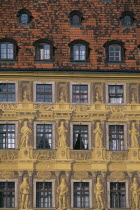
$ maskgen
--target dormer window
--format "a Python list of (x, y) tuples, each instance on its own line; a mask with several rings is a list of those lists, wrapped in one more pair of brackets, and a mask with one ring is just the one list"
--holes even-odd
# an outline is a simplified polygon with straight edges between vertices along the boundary
[(127, 28), (131, 28), (133, 26), (133, 22), (135, 18), (134, 17), (134, 13), (130, 11), (124, 11), (121, 16), (120, 18), (122, 22), (122, 27)]
[(76, 11), (72, 11), (69, 15), (70, 20), (71, 22), (71, 26), (74, 27), (80, 27), (82, 23), (83, 18), (84, 20), (82, 13), (80, 11), (74, 10)]
[(106, 42), (104, 45), (106, 57), (106, 62), (110, 64), (112, 63), (113, 64), (119, 64), (124, 62), (124, 54), (125, 50), (124, 47), (124, 43), (120, 41), (116, 40), (113, 40)]
[(69, 44), (71, 56), (71, 61), (74, 62), (83, 62), (88, 61), (89, 57), (89, 43), (83, 40), (75, 40)]
[(40, 61), (52, 61), (54, 48), (53, 45), (52, 41), (45, 39), (39, 39), (41, 40), (37, 40), (34, 44), (35, 48), (35, 60)]
[(5, 60), (3, 61), (8, 60), (6, 61), (11, 60), (16, 60), (16, 58), (18, 50), (19, 49), (15, 40), (8, 38), (2, 38), (4, 39), (0, 39), (0, 60)]
[(28, 25), (33, 17), (32, 16), (31, 12), (28, 10), (24, 8), (25, 9), (21, 9), (17, 14), (17, 16), (19, 20), (19, 24), (24, 25)]

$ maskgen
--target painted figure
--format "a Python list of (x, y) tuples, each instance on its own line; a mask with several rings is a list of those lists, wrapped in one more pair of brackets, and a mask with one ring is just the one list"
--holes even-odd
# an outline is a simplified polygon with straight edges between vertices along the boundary
[(58, 197), (58, 209), (66, 209), (66, 195), (68, 191), (68, 188), (66, 184), (65, 178), (62, 178), (61, 182), (57, 189)]
[(24, 177), (23, 180), (22, 185), (21, 183), (20, 188), (21, 198), (20, 209), (29, 209), (29, 197), (30, 189), (29, 185), (27, 181), (27, 177)]
[(66, 136), (67, 130), (64, 126), (64, 121), (61, 121), (60, 126), (58, 129), (59, 141), (59, 147), (67, 147), (66, 140)]
[(139, 195), (140, 191), (139, 186), (137, 182), (136, 177), (134, 177), (132, 185), (130, 189), (132, 192), (132, 196), (134, 204), (134, 208), (139, 209)]
[(27, 122), (28, 121), (24, 121), (23, 126), (21, 129), (21, 135), (22, 133), (21, 140), (21, 145), (19, 146), (24, 147), (28, 147), (29, 145), (29, 136), (32, 132), (32, 130), (28, 127)]
[(138, 135), (139, 137), (140, 133), (136, 127), (136, 123), (134, 122), (132, 122), (132, 127), (130, 131), (129, 129), (129, 132), (131, 136), (131, 147), (134, 148), (138, 148), (139, 146), (138, 139)]
[(97, 178), (97, 182), (95, 186), (94, 191), (96, 199), (97, 205), (97, 209), (104, 209), (104, 204), (102, 196), (102, 194), (104, 191), (103, 186), (99, 177)]
[(96, 127), (93, 132), (94, 134), (95, 132), (95, 138), (94, 136), (95, 143), (95, 147), (99, 148), (103, 147), (102, 141), (103, 133), (100, 127), (100, 123), (98, 122), (96, 123)]

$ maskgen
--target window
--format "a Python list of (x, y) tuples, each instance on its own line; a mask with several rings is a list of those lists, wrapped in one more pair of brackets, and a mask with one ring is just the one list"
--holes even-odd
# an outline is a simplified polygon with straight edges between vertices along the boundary
[(113, 104), (123, 104), (124, 102), (124, 85), (108, 85), (108, 103)]
[(117, 151), (123, 150), (125, 149), (124, 140), (124, 125), (109, 125), (109, 150), (119, 150)]
[(53, 207), (52, 204), (52, 182), (36, 182), (36, 207), (39, 208), (49, 208)]
[(71, 53), (71, 61), (76, 62), (83, 62), (88, 61), (89, 57), (89, 43), (83, 40), (75, 40), (69, 44), (70, 49)]
[(89, 208), (89, 182), (74, 182), (73, 185), (73, 207), (76, 208)]
[(121, 46), (117, 45), (112, 45), (110, 46), (109, 47), (109, 61), (113, 62), (112, 61), (114, 62), (115, 61), (121, 61)]
[(39, 149), (52, 149), (52, 125), (50, 124), (37, 124), (36, 127), (36, 148)]
[(87, 150), (89, 148), (88, 131), (88, 125), (73, 125), (73, 149), (76, 150)]
[(36, 102), (50, 102), (48, 103), (52, 102), (52, 84), (36, 84)]
[(25, 8), (21, 9), (19, 12), (18, 10), (17, 17), (19, 20), (19, 24), (24, 25), (26, 25), (30, 23), (30, 22), (33, 18), (31, 12)]
[(125, 187), (126, 183), (124, 182), (110, 182), (110, 208), (126, 208), (126, 185)]
[(83, 15), (80, 11), (74, 10), (76, 11), (72, 11), (69, 15), (70, 20), (71, 22), (71, 26), (74, 27), (80, 27), (83, 19), (84, 19), (83, 16)]
[(106, 58), (105, 62), (106, 60), (106, 62), (112, 64), (110, 63), (118, 64), (124, 62), (125, 53), (124, 44), (123, 42), (116, 40), (112, 40), (107, 42), (103, 45), (105, 49)]
[(11, 61), (14, 57), (14, 44), (10, 43), (1, 43), (0, 46), (0, 53), (1, 59), (6, 59), (10, 60), (11, 58)]
[(88, 103), (88, 85), (72, 85), (72, 103)]
[(14, 208), (15, 206), (15, 183), (13, 182), (0, 182), (0, 208)]
[(5, 101), (11, 102), (15, 101), (15, 84), (13, 83), (0, 83), (0, 101), (3, 102), (7, 102)]
[(52, 61), (53, 57), (54, 49), (52, 41), (44, 39), (39, 39), (41, 40), (36, 40), (38, 41), (34, 42), (35, 50), (35, 59), (39, 61)]
[(122, 26), (126, 28), (131, 28), (133, 25), (133, 21), (135, 20), (134, 15), (134, 13), (130, 11), (124, 11), (121, 15), (120, 20), (121, 18), (122, 24)]

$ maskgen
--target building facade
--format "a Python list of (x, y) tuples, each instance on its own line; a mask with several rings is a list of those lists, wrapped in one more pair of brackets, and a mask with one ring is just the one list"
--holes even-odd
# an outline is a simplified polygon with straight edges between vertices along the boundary
[(29, 0), (5, 0), (1, 2), (0, 47), (0, 208), (7, 209), (69, 209), (117, 209), (140, 209), (140, 75), (140, 2), (136, 0), (70, 0)]

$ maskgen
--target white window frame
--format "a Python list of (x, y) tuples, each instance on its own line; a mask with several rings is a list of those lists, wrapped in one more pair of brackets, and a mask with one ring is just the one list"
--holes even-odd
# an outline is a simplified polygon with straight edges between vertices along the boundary
[(16, 179), (0, 179), (0, 182), (14, 182), (15, 184), (15, 207), (13, 208), (1, 208), (4, 209), (13, 209), (18, 208), (18, 180)]
[[(83, 83), (72, 82), (71, 84), (70, 82), (70, 103), (73, 104), (86, 105), (90, 104), (90, 94), (91, 84), (89, 83), (85, 83), (81, 82)], [(73, 85), (80, 85), (78, 86), (83, 85), (87, 85), (88, 87), (88, 102), (86, 103), (80, 103), (72, 102), (72, 89)]]
[[(126, 105), (126, 83), (118, 83), (114, 82), (114, 84), (112, 81), (111, 83), (107, 83), (106, 86), (106, 104), (109, 105), (113, 105), (111, 106), (115, 105), (113, 106), (118, 105)], [(124, 103), (109, 103), (109, 99), (108, 101), (109, 97), (109, 93), (108, 90), (109, 92), (108, 86), (110, 85), (115, 85), (113, 86), (119, 85), (123, 85), (124, 89), (123, 87), (124, 91), (124, 94), (123, 92), (124, 98)]]
[(46, 209), (50, 209), (55, 208), (55, 204), (56, 206), (55, 201), (55, 179), (34, 179), (33, 182), (33, 208), (39, 209), (41, 208), (37, 208), (36, 205), (36, 183), (39, 182), (52, 182), (52, 207), (50, 208), (44, 208)]
[[(37, 141), (36, 136), (36, 125), (40, 124), (45, 125), (43, 124), (48, 124), (52, 125), (52, 149), (49, 149), (49, 151), (53, 149), (55, 149), (55, 122), (45, 121), (37, 121), (35, 122), (34, 123), (34, 149), (40, 150), (42, 149), (37, 149), (36, 144), (36, 139)], [(48, 151), (48, 149), (45, 149), (45, 151)]]
[[(122, 62), (122, 49), (121, 45), (117, 44), (113, 44), (109, 45), (109, 62), (118, 62)], [(120, 49), (121, 50), (117, 52), (119, 52), (119, 56), (116, 56), (118, 57), (119, 57), (119, 61), (116, 61), (116, 58), (115, 54), (114, 56), (110, 56), (110, 47), (114, 47), (112, 48), (119, 47)], [(110, 57), (114, 57), (115, 59), (114, 61), (111, 61), (110, 58)], [(112, 52), (116, 53), (116, 48), (115, 51)]]
[(92, 191), (93, 191), (92, 186), (92, 180), (87, 179), (81, 180), (74, 179), (72, 180), (71, 181), (71, 208), (74, 208), (74, 202), (73, 198), (74, 190), (74, 183), (77, 182), (88, 182), (89, 184), (89, 208), (92, 208), (92, 196), (93, 198)]
[[(70, 125), (70, 148), (75, 151), (86, 151), (91, 150), (91, 122), (71, 122)], [(73, 147), (73, 126), (76, 125), (87, 125), (88, 127), (88, 150), (74, 150)]]
[(117, 181), (112, 179), (109, 179), (107, 182), (107, 206), (108, 208), (114, 210), (112, 209), (117, 209), (115, 208), (110, 208), (110, 183), (113, 182), (118, 182), (116, 183), (121, 182), (125, 182), (125, 186), (126, 184), (125, 188), (126, 186), (126, 207), (124, 208), (118, 208), (121, 209), (128, 209), (129, 207), (129, 202), (128, 195), (129, 197), (128, 190), (128, 180), (126, 179), (121, 180)]
[[(106, 142), (107, 150), (108, 150), (112, 152), (117, 152), (126, 151), (128, 149), (127, 134), (127, 123), (123, 122), (107, 122), (106, 125)], [(124, 150), (109, 150), (109, 125), (124, 125)]]
[(19, 82), (15, 81), (10, 80), (12, 81), (7, 80), (3, 80), (3, 82), (1, 79), (0, 84), (3, 83), (7, 84), (14, 83), (15, 85), (15, 101), (0, 101), (0, 103), (5, 104), (9, 103), (7, 104), (13, 104), (18, 103), (18, 83)]
[[(18, 130), (18, 121), (0, 121), (0, 124), (14, 124), (15, 126), (15, 148), (12, 150), (18, 149), (18, 146), (20, 142), (18, 142), (19, 137)], [(10, 150), (10, 148), (8, 149), (0, 149), (1, 150)], [(12, 149), (12, 148), (11, 147), (11, 149)]]
[[(46, 81), (42, 82), (44, 81), (41, 82), (35, 81), (33, 85), (33, 102), (37, 104), (54, 104), (55, 102), (55, 82), (48, 82)], [(44, 85), (51, 84), (52, 86), (52, 102), (37, 102), (36, 99), (36, 85), (39, 85), (37, 84)]]

